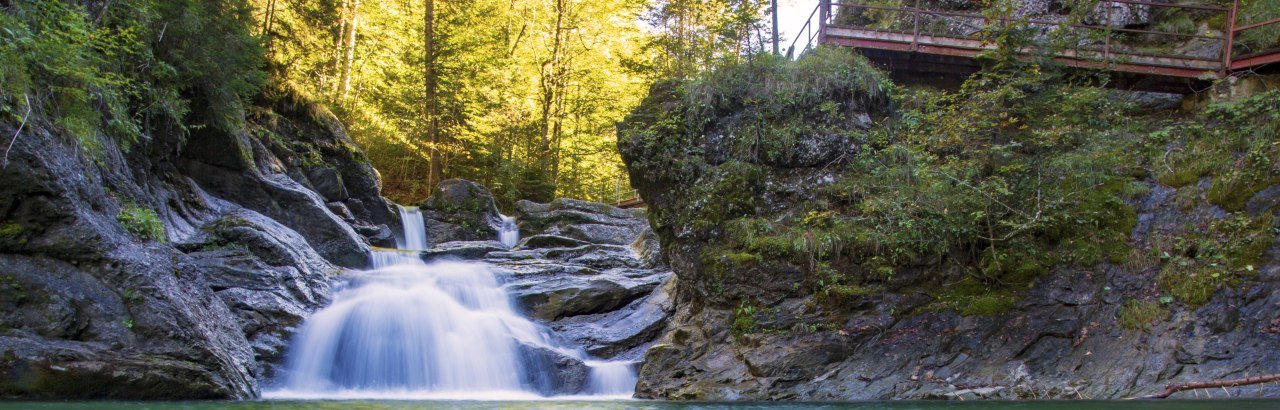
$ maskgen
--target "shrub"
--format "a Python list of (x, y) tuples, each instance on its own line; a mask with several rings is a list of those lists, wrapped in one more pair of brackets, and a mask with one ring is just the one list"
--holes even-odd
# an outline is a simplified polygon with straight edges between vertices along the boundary
[(757, 329), (757, 324), (755, 317), (757, 308), (752, 304), (744, 301), (735, 309), (733, 321), (731, 325), (731, 331), (735, 337), (740, 337), (746, 334), (755, 332)]
[(154, 210), (131, 203), (126, 203), (121, 207), (120, 212), (117, 216), (117, 220), (123, 225), (125, 229), (134, 235), (141, 238), (162, 242), (167, 242), (167, 232), (157, 213)]

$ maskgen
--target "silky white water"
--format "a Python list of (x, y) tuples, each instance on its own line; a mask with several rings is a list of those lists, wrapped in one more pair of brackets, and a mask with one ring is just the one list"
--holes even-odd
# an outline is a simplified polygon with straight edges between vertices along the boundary
[(418, 207), (407, 207), (396, 205), (398, 206), (404, 232), (404, 239), (398, 244), (400, 249), (417, 250), (423, 250), (428, 248), (427, 238), (424, 221), (421, 211)]
[(591, 394), (611, 396), (624, 396), (629, 397), (633, 394), (637, 379), (635, 372), (632, 368), (635, 362), (625, 361), (587, 361), (586, 363), (591, 369), (589, 377), (588, 390)]
[(519, 230), (515, 218), (510, 216), (500, 215), (500, 222), (498, 226), (499, 236), (499, 242), (500, 242), (509, 248), (513, 248), (519, 243)]
[[(636, 382), (631, 362), (592, 361), (581, 349), (554, 344), (546, 328), (518, 314), (500, 283), (487, 264), (455, 261), (424, 263), (417, 249), (400, 250), (378, 249), (371, 253), (371, 270), (351, 274), (331, 305), (317, 312), (304, 322), (290, 345), (282, 388), (264, 394), (274, 398), (422, 398), (523, 399), (540, 397), (556, 369), (540, 367), (529, 354), (530, 349), (542, 349), (583, 361), (589, 369), (587, 385), (579, 394), (629, 398)], [(407, 246), (427, 244), (420, 213), (414, 208), (401, 208)]]

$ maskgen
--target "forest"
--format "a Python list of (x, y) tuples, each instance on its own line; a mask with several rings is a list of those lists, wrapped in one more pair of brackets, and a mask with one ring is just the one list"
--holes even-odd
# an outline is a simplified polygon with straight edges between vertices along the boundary
[(87, 152), (103, 143), (136, 144), (161, 129), (238, 128), (237, 112), (264, 89), (283, 90), (326, 105), (341, 120), (382, 176), (384, 194), (399, 201), (420, 201), (443, 178), (465, 177), (491, 187), (502, 205), (521, 199), (548, 200), (558, 197), (610, 200), (629, 189), (616, 149), (615, 122), (636, 105), (655, 79), (689, 75), (721, 61), (737, 59), (759, 49), (768, 29), (760, 23), (765, 0), (586, 1), (582, 0), (374, 1), (348, 0), (137, 0), (86, 2), (16, 0), (0, 4), (0, 57), (0, 108), (18, 122), (29, 107), (77, 137)]

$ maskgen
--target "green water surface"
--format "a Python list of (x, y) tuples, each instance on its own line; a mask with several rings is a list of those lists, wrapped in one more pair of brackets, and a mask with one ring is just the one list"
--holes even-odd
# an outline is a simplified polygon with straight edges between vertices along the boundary
[(311, 400), (307, 401), (170, 402), (0, 402), (0, 410), (126, 410), (293, 410), (297, 409), (340, 410), (461, 409), (507, 409), (514, 410), (537, 409), (564, 410), (574, 409), (641, 410), (751, 410), (778, 410), (789, 409), (812, 410), (842, 409), (863, 410), (1150, 410), (1280, 410), (1280, 400), (1176, 400), (1154, 401), (1034, 401), (1012, 402), (978, 401), (961, 402), (925, 401), (818, 403), (775, 402), (769, 403), (720, 403), (698, 402), (623, 401), (480, 401), (350, 400)]

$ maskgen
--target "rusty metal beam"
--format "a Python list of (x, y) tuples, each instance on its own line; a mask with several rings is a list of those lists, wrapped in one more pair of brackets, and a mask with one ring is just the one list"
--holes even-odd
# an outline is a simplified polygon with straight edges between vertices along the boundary
[(1232, 60), (1230, 70), (1235, 71), (1248, 69), (1263, 65), (1280, 62), (1280, 50), (1274, 50), (1269, 54), (1264, 54), (1255, 56)]

